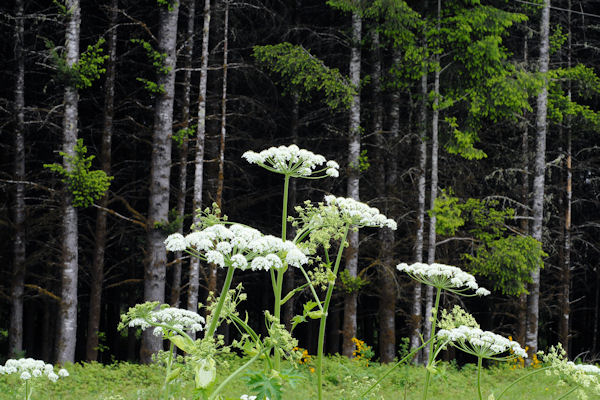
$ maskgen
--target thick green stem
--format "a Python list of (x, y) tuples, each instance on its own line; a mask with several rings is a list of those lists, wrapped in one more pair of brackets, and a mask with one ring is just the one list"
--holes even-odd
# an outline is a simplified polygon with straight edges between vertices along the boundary
[(478, 357), (478, 361), (477, 378), (477, 386), (478, 390), (479, 400), (483, 400), (482, 396), (481, 387), (481, 376), (482, 362), (482, 358), (480, 357)]
[(218, 303), (212, 315), (209, 327), (206, 332), (205, 337), (212, 337), (214, 334), (218, 326), (219, 316), (228, 293), (232, 280), (235, 268), (229, 265), (228, 270)]
[[(320, 321), (318, 342), (317, 357), (317, 369), (318, 391), (318, 399), (322, 400), (322, 369), (324, 340), (326, 323), (327, 314), (335, 282), (335, 281), (329, 283), (323, 308), (323, 313)], [(333, 271), (333, 276), (337, 277), (337, 275), (343, 252), (345, 245), (346, 239), (350, 226), (346, 225), (343, 237), (341, 241)]]
[(26, 380), (25, 383), (25, 400), (29, 400), (32, 392), (32, 386), (29, 382), (29, 380)]
[[(281, 304), (283, 280), (283, 276), (287, 268), (284, 264), (284, 267), (276, 271), (276, 281), (274, 289), (274, 311), (273, 315), (281, 323)], [(288, 196), (290, 176), (285, 174), (284, 183), (282, 214), (281, 229), (281, 239), (285, 242), (287, 238), (287, 216)], [(279, 352), (275, 348), (274, 357), (275, 370), (280, 370), (280, 359)]]
[(209, 400), (215, 399), (217, 394), (224, 388), (228, 385), (230, 381), (236, 377), (239, 374), (246, 369), (264, 353), (266, 349), (263, 349), (255, 355), (247, 362), (240, 367), (227, 377), (215, 390), (209, 397)]
[(435, 354), (433, 350), (435, 340), (431, 340), (435, 337), (436, 326), (437, 322), (437, 316), (441, 294), (441, 288), (437, 288), (435, 304), (432, 315), (432, 324), (429, 348), (429, 358), (426, 370), (426, 377), (424, 390), (423, 395), (423, 400), (427, 400), (427, 395), (431, 374), (430, 366), (431, 366), (435, 358)]
[(565, 398), (571, 394), (572, 393), (579, 388), (579, 384), (578, 386), (576, 386), (564, 394), (560, 397), (555, 400), (560, 400)]
[(543, 368), (537, 369), (519, 378), (514, 381), (504, 389), (496, 399), (496, 400), (500, 400), (507, 391), (519, 382), (533, 375), (545, 370), (549, 369), (549, 367), (545, 367)]
[(169, 378), (171, 374), (171, 369), (173, 361), (174, 344), (171, 340), (170, 342), (169, 355), (167, 361), (165, 378), (163, 386), (163, 390), (164, 398), (167, 400), (169, 400), (169, 396), (170, 392)]
[(287, 232), (286, 234), (287, 224), (287, 212), (289, 184), (290, 177), (287, 175), (285, 175), (284, 184), (283, 200), (282, 215), (282, 233), (281, 237), (283, 241), (286, 241), (287, 237), (286, 238)]
[(320, 310), (323, 311), (323, 308), (321, 302), (309, 277), (303, 267), (301, 265), (300, 269), (306, 279), (312, 294)]

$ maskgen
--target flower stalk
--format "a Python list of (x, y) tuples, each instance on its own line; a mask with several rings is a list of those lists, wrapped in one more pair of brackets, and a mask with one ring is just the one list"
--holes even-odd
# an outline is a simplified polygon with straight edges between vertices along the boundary
[[(323, 375), (322, 370), (324, 347), (324, 343), (326, 320), (334, 286), (335, 286), (335, 279), (329, 283), (324, 304), (322, 308), (323, 311), (321, 316), (319, 330), (317, 356), (317, 375), (318, 395), (318, 399), (322, 400), (322, 383)], [(337, 278), (337, 275), (350, 225), (347, 224), (344, 229), (344, 233), (340, 243), (333, 271), (333, 276)]]
[(432, 314), (432, 321), (431, 336), (429, 340), (429, 358), (428, 363), (426, 369), (426, 374), (425, 385), (423, 395), (423, 400), (427, 400), (427, 395), (431, 374), (431, 366), (433, 365), (437, 352), (434, 352), (434, 348), (436, 329), (437, 317), (441, 295), (441, 289), (439, 286), (437, 289), (435, 303)]

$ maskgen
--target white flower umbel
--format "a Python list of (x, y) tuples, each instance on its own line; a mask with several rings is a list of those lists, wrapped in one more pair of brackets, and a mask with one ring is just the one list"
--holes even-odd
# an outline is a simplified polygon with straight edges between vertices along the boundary
[(23, 398), (26, 400), (30, 400), (33, 390), (34, 382), (38, 381), (38, 378), (46, 377), (50, 382), (56, 382), (59, 378), (63, 378), (69, 376), (69, 373), (66, 369), (62, 368), (58, 371), (58, 374), (54, 372), (54, 366), (51, 364), (47, 364), (41, 360), (35, 360), (32, 358), (22, 358), (17, 360), (13, 359), (6, 360), (5, 364), (0, 366), (0, 375), (10, 375), (17, 374), (25, 386), (25, 395)]
[(193, 232), (184, 237), (177, 233), (169, 236), (165, 241), (167, 250), (172, 251), (186, 250), (191, 254), (223, 268), (230, 267), (239, 269), (268, 270), (272, 268), (277, 269), (284, 267), (284, 261), (289, 265), (297, 267), (308, 263), (308, 258), (295, 244), (289, 241), (285, 242), (278, 238), (270, 235), (264, 235), (256, 229), (239, 224), (235, 224), (227, 226), (218, 224), (208, 227), (201, 231)]
[(417, 281), (440, 289), (449, 291), (464, 296), (469, 296), (465, 292), (469, 290), (474, 290), (476, 295), (481, 296), (485, 296), (491, 293), (487, 289), (479, 287), (473, 275), (466, 272), (457, 267), (448, 265), (435, 263), (431, 264), (420, 263), (416, 263), (409, 265), (405, 263), (397, 264), (397, 270), (407, 273), (412, 278)]
[[(432, 311), (431, 337), (435, 339), (436, 333), (437, 315), (442, 291), (445, 290), (462, 296), (487, 295), (489, 291), (479, 288), (478, 284), (473, 276), (457, 267), (435, 263), (431, 264), (417, 263), (410, 265), (403, 263), (397, 265), (398, 270), (406, 273), (412, 278), (417, 281), (436, 288), (435, 302)], [(438, 345), (431, 340), (429, 347), (429, 358), (427, 366), (432, 365), (436, 356), (439, 351), (434, 351), (434, 347)], [(426, 369), (426, 380), (424, 392), (424, 398), (426, 398), (431, 373), (429, 368)], [(476, 291), (475, 294), (466, 294), (470, 290)], [(478, 367), (478, 378), (479, 380), (480, 369)], [(478, 379), (478, 390), (480, 388)]]
[(7, 360), (4, 366), (0, 366), (0, 375), (18, 374), (21, 380), (26, 381), (43, 376), (47, 377), (50, 381), (55, 382), (61, 377), (66, 377), (70, 375), (66, 369), (60, 369), (58, 373), (55, 373), (53, 365), (48, 364), (41, 360), (36, 360), (32, 358), (24, 358), (20, 359), (11, 359)]
[(128, 313), (122, 316), (122, 321), (120, 326), (139, 327), (143, 330), (154, 326), (153, 335), (161, 337), (166, 334), (169, 335), (174, 332), (179, 333), (184, 331), (191, 332), (196, 332), (204, 330), (205, 319), (197, 313), (188, 310), (171, 307), (166, 304), (159, 306), (158, 302), (146, 302), (129, 309)]
[[(568, 360), (566, 352), (560, 343), (555, 346), (551, 346), (547, 353), (542, 352), (538, 352), (538, 358), (543, 362), (545, 367), (543, 369), (547, 375), (552, 376), (560, 383), (573, 387), (573, 389), (567, 393), (575, 392), (575, 397), (582, 399), (586, 399), (590, 398), (596, 399), (600, 398), (600, 370), (597, 366), (585, 364), (576, 364)], [(565, 396), (560, 398), (567, 398)], [(592, 394), (591, 398), (589, 394)]]
[[(296, 145), (285, 146), (273, 147), (259, 152), (249, 151), (245, 152), (242, 157), (252, 164), (256, 164), (270, 171), (292, 177), (315, 179), (326, 177), (339, 177), (339, 165), (334, 161), (327, 161), (323, 156), (304, 149), (301, 149)], [(326, 163), (323, 169), (318, 167)]]
[(575, 369), (587, 374), (600, 375), (600, 369), (598, 366), (590, 364), (576, 364), (570, 361), (569, 360), (568, 364), (572, 365)]
[(395, 221), (386, 217), (385, 215), (381, 214), (377, 208), (371, 207), (364, 203), (355, 200), (351, 198), (337, 197), (328, 194), (325, 198), (326, 205), (337, 207), (341, 216), (354, 227), (387, 227), (393, 230), (397, 230), (397, 225)]
[(167, 250), (172, 252), (183, 251), (186, 249), (187, 245), (185, 239), (182, 234), (176, 233), (176, 234), (169, 235), (165, 241), (165, 245)]
[(448, 330), (443, 329), (439, 330), (437, 334), (440, 339), (469, 354), (486, 359), (500, 360), (502, 361), (519, 357), (526, 358), (527, 354), (518, 343), (502, 336), (489, 331), (484, 331), (478, 328), (463, 325), (463, 326)]
[[(439, 330), (436, 336), (443, 347), (449, 344), (467, 353), (477, 357), (477, 388), (479, 400), (483, 400), (483, 396), (481, 388), (481, 382), (482, 360), (487, 359), (499, 361), (506, 361), (520, 357), (526, 358), (527, 354), (518, 343), (489, 331), (484, 331), (476, 327), (463, 325), (449, 330), (443, 329)], [(502, 397), (503, 391), (498, 398)]]

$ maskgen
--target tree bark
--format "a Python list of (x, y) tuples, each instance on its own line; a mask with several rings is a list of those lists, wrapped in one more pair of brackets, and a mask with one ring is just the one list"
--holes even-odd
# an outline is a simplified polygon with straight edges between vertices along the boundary
[[(353, 97), (350, 109), (349, 128), (348, 163), (347, 196), (359, 201), (359, 183), (360, 167), (359, 163), (360, 149), (360, 81), (361, 51), (360, 47), (362, 26), (362, 20), (360, 15), (354, 11), (352, 15), (352, 42), (350, 66), (350, 81), (357, 91)], [(358, 292), (353, 292), (346, 295), (344, 301), (343, 335), (342, 352), (343, 356), (352, 357), (354, 345), (351, 339), (356, 336), (357, 324), (357, 304)], [(352, 231), (348, 234), (349, 245), (345, 252), (346, 268), (351, 278), (356, 278), (358, 270), (358, 251), (359, 239), (358, 232)]]
[[(75, 361), (75, 352), (77, 325), (77, 294), (78, 272), (78, 240), (77, 211), (72, 204), (73, 196), (66, 187), (62, 207), (63, 216), (62, 225), (62, 234), (61, 297), (59, 323), (59, 334), (57, 348), (57, 362), (61, 364)], [(74, 157), (78, 131), (78, 92), (75, 82), (67, 82), (64, 94), (63, 141), (63, 151), (66, 155), (63, 159), (64, 168), (69, 172), (73, 168), (69, 157)], [(66, 54), (66, 67), (73, 68), (79, 60), (79, 46), (81, 13), (79, 0), (67, 0), (65, 4), (69, 11), (65, 42)]]
[[(428, 80), (427, 68), (424, 68), (421, 78), (421, 101), (419, 117), (419, 165), (417, 185), (418, 198), (417, 217), (416, 235), (414, 251), (414, 258), (415, 262), (423, 262), (423, 245), (425, 213), (426, 191), (427, 131)], [(411, 349), (415, 349), (420, 346), (421, 342), (422, 310), (422, 284), (415, 281), (412, 302), (411, 325), (411, 336), (410, 343)], [(421, 363), (422, 359), (421, 356), (422, 352), (418, 352), (414, 359), (415, 364)]]
[[(102, 289), (104, 277), (105, 252), (107, 237), (107, 214), (105, 210), (108, 206), (109, 197), (107, 192), (99, 201), (100, 207), (97, 212), (96, 219), (94, 250), (92, 266), (90, 273), (90, 297), (86, 349), (86, 361), (97, 361), (99, 339), (98, 335), (100, 323), (102, 295)], [(117, 32), (118, 0), (112, 0), (110, 7), (110, 26), (108, 40), (108, 51), (109, 58), (106, 65), (106, 71), (104, 113), (104, 119), (102, 137), (102, 144), (100, 157), (102, 170), (109, 176), (111, 171), (111, 155), (114, 109), (115, 79), (116, 49)]]
[(26, 250), (25, 211), (25, 186), (22, 182), (25, 178), (25, 119), (24, 114), (25, 102), (24, 98), (25, 90), (24, 27), (24, 0), (17, 0), (15, 7), (15, 39), (16, 79), (14, 91), (15, 142), (14, 165), (15, 194), (13, 214), (14, 222), (13, 259), (13, 272), (11, 286), (11, 309), (9, 331), (9, 357), (14, 358), (23, 353), (23, 322), (24, 286), (26, 270)]
[[(534, 167), (533, 194), (533, 215), (532, 234), (533, 238), (543, 243), (543, 223), (545, 164), (545, 158), (547, 123), (547, 107), (548, 95), (547, 74), (549, 67), (549, 32), (550, 0), (545, 0), (543, 4), (540, 31), (540, 43), (539, 72), (543, 75), (544, 83), (537, 99), (536, 134), (536, 145)], [(528, 303), (528, 315), (527, 322), (526, 343), (530, 357), (538, 351), (538, 328), (540, 284), (540, 271), (538, 267), (531, 275), (532, 281)]]
[[(201, 223), (197, 213), (202, 207), (204, 148), (206, 129), (206, 101), (209, 46), (210, 16), (211, 18), (210, 0), (205, 0), (204, 7), (204, 13), (202, 37), (201, 66), (199, 88), (199, 98), (196, 139), (195, 159), (194, 163), (195, 169), (194, 175), (193, 206), (194, 211), (193, 224)], [(196, 312), (198, 309), (198, 297), (200, 264), (199, 259), (192, 257), (190, 261), (190, 265), (188, 289), (188, 298), (187, 309)]]
[[(431, 171), (430, 194), (430, 210), (434, 209), (438, 186), (438, 146), (439, 114), (440, 78), (440, 57), (436, 54), (436, 68), (434, 76), (434, 95), (432, 117), (431, 148)], [(424, 337), (426, 341), (430, 338), (432, 326), (431, 321), (433, 301), (433, 287), (427, 285), (426, 296), (424, 327)], [(428, 236), (428, 264), (435, 263), (436, 241), (436, 216), (432, 213), (430, 217), (430, 222)], [(440, 28), (441, 0), (438, 0), (437, 6), (438, 24), (437, 28), (439, 33)], [(426, 346), (423, 350), (423, 359), (428, 359), (429, 355), (429, 348)]]
[[(147, 258), (145, 268), (144, 291), (144, 300), (164, 302), (165, 298), (166, 253), (164, 242), (165, 236), (160, 224), (167, 224), (169, 207), (172, 129), (173, 117), (174, 83), (176, 58), (175, 54), (179, 5), (178, 1), (169, 6), (160, 6), (159, 17), (158, 51), (166, 55), (163, 66), (169, 70), (166, 74), (159, 73), (158, 84), (163, 88), (163, 92), (157, 95), (152, 143), (152, 159), (151, 163), (149, 205), (147, 235)], [(141, 361), (148, 364), (151, 360), (151, 355), (162, 349), (162, 338), (154, 336), (151, 330), (144, 330), (142, 337), (142, 344), (140, 352)]]
[[(195, 12), (195, 0), (187, 0), (187, 24), (186, 39), (184, 49), (184, 71), (183, 86), (182, 121), (181, 125), (182, 129), (189, 129), (190, 125), (191, 81), (191, 74), (193, 50)], [(177, 213), (178, 219), (182, 222), (178, 232), (183, 234), (183, 224), (185, 213), (187, 185), (187, 165), (189, 150), (189, 141), (186, 133), (179, 150), (179, 173), (178, 178), (179, 188), (177, 200)], [(173, 266), (170, 304), (174, 307), (179, 307), (180, 297), (181, 292), (182, 252), (175, 252), (176, 259)]]
[[(396, 352), (395, 317), (397, 290), (394, 261), (394, 254), (395, 238), (394, 231), (388, 228), (382, 228), (380, 232), (381, 250), (380, 248), (381, 260), (380, 283), (379, 318), (380, 360), (384, 363), (393, 362)], [(396, 166), (398, 142), (400, 126), (399, 116), (400, 112), (400, 89), (394, 89), (391, 96), (390, 123), (390, 141), (385, 148), (389, 150), (389, 155), (381, 160), (392, 160), (386, 165), (387, 174), (383, 174), (385, 185), (383, 193), (386, 199), (384, 209), (386, 215), (392, 215), (392, 207), (389, 199), (394, 198), (394, 192), (397, 182), (397, 170)], [(398, 66), (401, 61), (400, 50), (394, 49), (393, 62)], [(383, 112), (379, 93), (379, 100), (377, 105), (376, 118), (381, 120)], [(381, 75), (381, 66), (378, 61), (373, 76)], [(379, 130), (381, 130), (381, 122), (379, 122)], [(374, 84), (379, 84), (374, 78)]]

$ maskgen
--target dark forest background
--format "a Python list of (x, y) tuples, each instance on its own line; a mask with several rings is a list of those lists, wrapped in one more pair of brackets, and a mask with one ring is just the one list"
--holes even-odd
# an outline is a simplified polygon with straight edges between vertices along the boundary
[[(590, 0), (557, 0), (550, 3), (549, 75), (539, 74), (543, 1), (460, 0), (442, 1), (438, 20), (437, 1), (297, 1), (211, 0), (207, 70), (201, 66), (205, 1), (180, 0), (175, 65), (171, 132), (186, 139), (171, 142), (168, 221), (162, 221), (161, 234), (188, 230), (192, 222), (200, 75), (207, 74), (202, 208), (218, 202), (229, 220), (245, 223), (272, 235), (280, 232), (283, 179), (241, 159), (242, 152), (293, 143), (340, 163), (339, 179), (296, 180), (290, 202), (320, 201), (326, 193), (347, 196), (347, 181), (357, 169), (360, 182), (360, 199), (398, 222), (389, 257), (384, 255), (384, 239), (377, 230), (361, 230), (359, 245), (356, 336), (373, 346), (378, 357), (389, 343), (396, 350), (414, 331), (414, 283), (393, 268), (400, 262), (414, 262), (419, 227), (423, 249), (429, 245), (432, 126), (439, 126), (438, 181), (434, 193), (447, 203), (438, 212), (434, 260), (473, 271), (482, 286), (495, 289), (490, 297), (464, 302), (485, 329), (524, 340), (527, 294), (501, 289), (500, 277), (513, 272), (488, 269), (485, 275), (464, 254), (475, 256), (484, 248), (494, 250), (490, 240), (476, 233), (481, 228), (473, 211), (461, 211), (465, 223), (452, 228), (454, 206), (475, 198), (486, 216), (512, 208), (515, 214), (501, 220), (499, 238), (532, 236), (538, 105), (544, 75), (550, 77), (544, 172), (542, 246), (544, 253), (539, 290), (538, 349), (561, 341), (573, 356), (597, 361), (600, 350), (600, 117), (594, 112), (600, 108), (600, 4)], [(143, 42), (159, 49), (159, 27), (169, 6), (153, 0), (81, 1), (80, 55), (104, 37), (99, 57), (107, 55), (89, 86), (68, 74), (65, 35), (70, 28), (70, 6), (77, 2), (16, 0), (0, 3), (0, 226), (0, 357), (21, 354), (51, 361), (61, 360), (59, 344), (64, 294), (64, 199), (69, 196), (59, 173), (43, 165), (65, 162), (59, 153), (65, 149), (65, 90), (74, 87), (78, 94), (77, 137), (83, 140), (93, 170), (105, 169), (112, 178), (106, 196), (77, 209), (76, 360), (139, 360), (140, 333), (116, 331), (121, 312), (144, 300), (144, 272), (148, 264), (148, 231), (157, 228), (149, 218), (152, 153), (158, 151), (155, 139), (157, 102), (165, 93), (144, 86), (161, 79), (153, 54), (143, 48)], [(329, 103), (336, 95), (308, 84), (304, 58), (294, 54), (279, 71), (274, 60), (284, 60), (282, 50), (258, 57), (256, 47), (284, 42), (305, 50), (318, 67), (308, 75), (328, 71), (325, 81), (342, 91), (339, 104)], [(273, 307), (267, 274), (246, 272), (237, 274), (234, 284), (242, 281), (250, 299), (242, 306), (254, 324), (261, 324), (263, 310)], [(179, 263), (168, 254), (164, 303), (188, 305), (188, 258)], [(349, 288), (339, 285), (329, 313), (326, 349), (329, 353), (343, 352), (343, 310)], [(350, 121), (356, 102), (343, 93), (343, 87), (360, 92), (360, 168), (349, 162)], [(316, 353), (317, 320), (295, 330), (301, 346)], [(104, 210), (106, 221), (101, 276), (97, 272), (98, 214)], [(360, 86), (353, 85), (350, 74), (352, 49), (359, 49)], [(200, 266), (199, 302), (206, 300), (209, 284), (208, 267)], [(427, 188), (424, 225), (419, 225), (419, 177)], [(101, 151), (108, 111), (112, 112), (110, 153)], [(22, 299), (21, 330), (14, 327), (15, 299)], [(24, 103), (18, 107), (19, 64), (24, 72)], [(97, 339), (90, 343), (90, 315), (98, 313)], [(284, 322), (301, 310), (302, 297), (284, 312)], [(382, 322), (392, 309), (392, 334), (382, 335)], [(90, 303), (100, 282), (100, 309), (92, 311)], [(362, 21), (360, 41), (353, 40), (353, 19)], [(512, 254), (495, 265), (535, 262), (519, 260)], [(114, 91), (112, 111), (107, 109), (108, 84)], [(442, 300), (446, 306), (463, 301), (448, 295)], [(422, 142), (426, 144), (427, 164), (421, 168)], [(184, 219), (178, 218), (178, 201), (184, 201)], [(181, 190), (180, 172), (187, 170), (185, 190)], [(110, 35), (115, 32), (114, 56), (110, 55)], [(227, 91), (223, 93), (223, 71), (227, 70)], [(25, 256), (18, 258), (17, 237)], [(24, 202), (20, 218), (17, 197)]]

